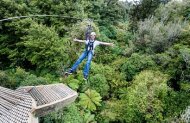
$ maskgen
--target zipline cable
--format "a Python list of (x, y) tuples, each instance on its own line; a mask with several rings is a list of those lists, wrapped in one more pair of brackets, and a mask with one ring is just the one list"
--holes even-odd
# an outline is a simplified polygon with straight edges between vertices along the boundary
[(19, 16), (11, 17), (3, 19), (0, 20), (0, 22), (7, 21), (15, 19), (25, 18), (32, 17), (55, 17), (68, 18), (79, 20), (84, 20), (81, 18), (72, 17), (68, 16), (58, 15), (30, 15), (26, 16)]

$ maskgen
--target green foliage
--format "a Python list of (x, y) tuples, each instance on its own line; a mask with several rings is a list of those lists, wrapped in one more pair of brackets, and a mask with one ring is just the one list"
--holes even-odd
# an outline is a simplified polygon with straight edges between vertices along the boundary
[(0, 86), (6, 87), (9, 88), (13, 88), (14, 86), (13, 80), (12, 82), (9, 76), (8, 76), (6, 72), (2, 71), (0, 71)]
[(101, 29), (101, 33), (105, 35), (105, 36), (109, 38), (114, 39), (116, 38), (116, 28), (113, 26), (109, 26), (105, 27), (103, 26), (99, 29)]
[[(167, 2), (171, 0), (140, 0), (138, 4), (134, 4), (117, 0), (96, 0), (92, 1), (84, 0), (77, 1), (57, 0), (0, 0), (0, 18), (2, 19), (15, 16), (44, 14), (51, 15), (62, 15), (58, 17), (36, 17), (16, 19), (0, 23), (0, 82), (2, 86), (14, 89), (23, 86), (45, 84), (60, 82), (65, 84), (77, 91), (80, 95), (75, 104), (57, 112), (52, 113), (45, 117), (41, 118), (40, 122), (45, 123), (86, 123), (133, 122), (181, 122), (182, 117), (188, 114), (185, 110), (190, 104), (189, 86), (190, 74), (190, 18), (189, 14), (190, 10), (190, 4), (189, 0)], [(96, 50), (91, 67), (89, 81), (85, 82), (83, 78), (84, 61), (79, 67), (76, 73), (66, 78), (62, 77), (62, 73), (74, 63), (83, 50), (82, 44), (73, 42), (73, 38), (84, 39), (84, 35), (88, 22), (86, 18), (93, 19), (92, 26), (98, 35), (97, 40), (108, 42), (114, 42), (115, 47), (99, 46)], [(168, 86), (173, 88), (169, 90)]]
[(182, 34), (179, 38), (179, 40), (181, 43), (182, 44), (186, 45), (190, 45), (190, 42), (187, 40), (190, 40), (190, 25), (188, 25), (183, 29)]
[(32, 86), (41, 85), (50, 84), (50, 82), (46, 80), (46, 79), (42, 77), (38, 77), (35, 75), (25, 71), (25, 70), (19, 67), (18, 68), (9, 70), (7, 72), (10, 78), (10, 81), (11, 79), (13, 83), (12, 84), (15, 89), (15, 87), (24, 86)]
[(81, 115), (80, 114), (78, 107), (77, 108), (76, 104), (71, 104), (71, 105), (67, 107), (63, 110), (59, 110), (59, 112), (54, 112), (50, 114), (49, 115), (42, 118), (41, 121), (43, 121), (45, 123), (83, 123), (83, 119)]
[(126, 103), (121, 100), (111, 99), (113, 100), (109, 100), (105, 102), (104, 111), (103, 109), (99, 115), (100, 118), (98, 119), (103, 121), (102, 122), (106, 123), (119, 121), (117, 122), (121, 121), (120, 122), (124, 121), (123, 118), (123, 116), (122, 111), (125, 104)]
[[(50, 82), (51, 83), (56, 83), (60, 81), (60, 79), (58, 75), (53, 72), (51, 73), (48, 71), (43, 71), (45, 72), (43, 75), (39, 74), (41, 75), (36, 74), (37, 76), (45, 78), (48, 83)], [(30, 72), (34, 74), (36, 73), (32, 72)]]
[(82, 123), (82, 118), (80, 114), (79, 109), (74, 105), (69, 106), (66, 110), (63, 111), (62, 118), (63, 116), (62, 122), (67, 123)]
[(115, 24), (113, 23), (117, 23), (117, 22), (126, 20), (126, 15), (127, 17), (126, 12), (127, 12), (125, 6), (121, 6), (123, 5), (123, 3), (118, 1), (119, 0), (113, 0), (109, 1), (111, 0), (107, 1), (105, 0), (103, 5), (100, 11), (100, 17), (102, 21), (102, 25), (108, 25), (108, 23)]
[[(60, 15), (67, 16), (69, 17), (59, 17), (57, 18), (53, 17), (40, 19), (40, 21), (44, 24), (48, 26), (54, 25), (56, 29), (56, 30), (60, 36), (65, 36), (66, 32), (67, 34), (69, 30), (72, 25), (78, 21), (76, 20), (82, 18), (86, 17), (86, 13), (84, 11), (85, 6), (86, 6), (90, 3), (88, 3), (81, 1), (77, 1), (55, 0), (38, 0), (34, 1), (31, 1), (29, 2), (33, 9), (35, 9), (32, 11), (36, 11), (35, 13), (51, 15), (55, 14)], [(70, 17), (72, 18), (69, 18)]]
[(60, 78), (60, 81), (65, 84), (72, 88), (72, 89), (76, 90), (80, 90), (80, 92), (82, 92), (87, 89), (85, 88), (89, 85), (86, 85), (83, 79), (83, 75), (82, 71), (77, 71), (77, 74), (71, 75), (65, 78)]
[(190, 5), (188, 0), (184, 0), (183, 2), (177, 1), (172, 1), (167, 4), (163, 5), (159, 5), (161, 6), (155, 11), (156, 18), (157, 17), (162, 21), (167, 23), (167, 22), (176, 20), (181, 19), (188, 19), (188, 15), (187, 14), (189, 10)]
[[(97, 64), (93, 62), (92, 61), (91, 67), (91, 71), (90, 80), (91, 80), (92, 77), (93, 79), (93, 81), (90, 81), (91, 87), (92, 86), (94, 88), (99, 90), (102, 95), (103, 93), (103, 95), (108, 92), (106, 91), (112, 90), (112, 92), (114, 92), (118, 90), (118, 88), (123, 86), (126, 85), (125, 78), (125, 74), (118, 70), (119, 68), (120, 70), (120, 63), (116, 62), (115, 65), (113, 62), (113, 65), (109, 65)], [(124, 62), (123, 60), (121, 64)], [(95, 83), (98, 82), (99, 84)], [(104, 90), (105, 92), (102, 91)], [(97, 77), (97, 81), (96, 79)], [(94, 84), (91, 84), (92, 83)]]
[[(90, 22), (86, 21), (81, 21), (83, 22), (79, 22), (73, 25), (71, 29), (70, 36), (72, 38), (78, 38), (84, 40), (85, 38), (85, 34), (87, 27), (88, 24), (90, 24)], [(92, 26), (94, 32), (95, 31), (98, 37), (99, 34), (99, 30), (98, 27), (94, 24), (96, 23), (91, 22), (91, 26)]]
[[(38, 69), (47, 68), (56, 70), (60, 67), (65, 58), (69, 57), (67, 56), (69, 55), (65, 54), (65, 49), (64, 45), (67, 44), (68, 40), (67, 38), (59, 38), (57, 33), (53, 27), (47, 27), (41, 24), (39, 24), (35, 22), (30, 19), (26, 19), (17, 23), (17, 22), (13, 23), (12, 26), (17, 30), (16, 33), (17, 34), (21, 35), (20, 39), (16, 39), (18, 40), (13, 42), (8, 41), (4, 41), (3, 46), (2, 44), (2, 49), (0, 53), (5, 53), (7, 54), (9, 59), (12, 61), (12, 65), (17, 65), (29, 68), (32, 67), (32, 68), (37, 67)], [(7, 47), (7, 43), (12, 43), (17, 46), (13, 48), (8, 45)], [(7, 48), (6, 53), (5, 51), (5, 47)]]
[(48, 28), (42, 25), (37, 24), (33, 24), (26, 32), (28, 33), (28, 35), (22, 38), (23, 42), (17, 45), (20, 45), (26, 47), (23, 51), (22, 55), (27, 57), (25, 58), (32, 63), (38, 66), (38, 68), (51, 68), (55, 69), (59, 67), (61, 65), (61, 61), (68, 57), (66, 54), (64, 54), (65, 49), (64, 44), (65, 43), (67, 39), (60, 39), (57, 34), (53, 27), (52, 28)]
[(167, 51), (165, 53), (159, 54), (156, 55), (155, 58), (156, 63), (160, 66), (160, 69), (171, 76), (170, 86), (174, 88), (175, 90), (179, 90), (180, 88), (180, 81), (188, 81), (189, 83), (189, 71), (190, 73), (189, 67), (189, 63), (190, 59), (189, 54), (190, 52), (189, 47), (180, 44), (176, 44)]
[(108, 26), (106, 25), (117, 23), (117, 22), (126, 20), (127, 15), (126, 11), (126, 7), (124, 5), (123, 7), (123, 2), (116, 0), (95, 0), (97, 1), (93, 1), (87, 2), (89, 1), (85, 2), (87, 1), (83, 2), (86, 3), (85, 10), (86, 13), (88, 13), (88, 17), (91, 18), (98, 20), (100, 25), (104, 25)]
[(76, 79), (72, 79), (68, 85), (73, 89), (75, 90), (79, 88), (79, 84), (80, 82)]
[(95, 120), (95, 115), (90, 113), (89, 111), (83, 114), (83, 123), (97, 123)]
[(177, 38), (181, 36), (182, 30), (188, 24), (185, 22), (180, 20), (172, 22), (168, 22), (167, 24), (164, 24), (164, 22), (156, 20), (158, 19), (153, 17), (152, 18), (146, 19), (143, 22), (141, 21), (138, 26), (138, 35), (137, 40), (135, 43), (137, 47), (138, 48), (145, 52), (152, 53), (157, 53), (165, 51), (166, 49), (176, 42)]
[(23, 0), (22, 1), (20, 0), (20, 2), (16, 1), (8, 0), (1, 0), (0, 2), (1, 6), (0, 11), (0, 18), (12, 17), (15, 16), (27, 14), (27, 13), (29, 9), (26, 4), (26, 3), (23, 2)]
[(127, 81), (131, 81), (135, 75), (139, 73), (141, 71), (145, 69), (148, 69), (155, 66), (155, 64), (151, 57), (150, 56), (142, 55), (134, 53), (135, 54), (131, 54), (133, 55), (125, 61), (125, 63), (121, 66), (121, 70), (124, 74), (125, 72), (125, 77)]
[(85, 93), (81, 93), (79, 97), (80, 99), (79, 104), (86, 109), (86, 108), (92, 111), (96, 110), (96, 106), (101, 106), (100, 101), (101, 103), (101, 97), (99, 93), (98, 93), (94, 90), (87, 89), (89, 90), (85, 91)]
[(185, 18), (186, 19), (189, 21), (190, 19), (190, 17), (188, 13), (190, 12), (189, 5), (190, 2), (188, 0), (184, 0), (182, 3), (183, 5), (182, 9), (184, 10), (181, 11), (183, 15)]
[(25, 70), (19, 67), (18, 67), (15, 69), (8, 70), (9, 75), (14, 82), (14, 84), (15, 82), (14, 87), (17, 87), (21, 85), (19, 84), (25, 80), (28, 75), (29, 77), (29, 73), (25, 71)]
[(20, 86), (31, 86), (44, 85), (48, 84), (47, 80), (46, 79), (42, 77), (38, 77), (34, 75), (30, 74), (32, 75), (28, 75), (20, 84)]
[(127, 89), (126, 100), (126, 105), (124, 109), (125, 115), (125, 120), (128, 122), (140, 122), (144, 121), (149, 122), (162, 122), (163, 120), (164, 115), (163, 114), (164, 109), (163, 105), (164, 105), (163, 99), (167, 96), (167, 93), (169, 89), (166, 83), (168, 79), (168, 76), (158, 71), (144, 71), (135, 77), (135, 78), (131, 86)]
[(161, 3), (166, 3), (171, 0), (139, 0), (141, 1), (136, 1), (135, 4), (131, 4), (129, 7), (129, 14), (131, 25), (131, 29), (133, 30), (137, 30), (137, 25), (138, 21), (143, 20), (146, 18), (150, 17), (150, 16), (154, 15), (155, 10), (158, 8)]
[[(115, 45), (117, 45), (119, 49), (118, 54), (123, 54), (121, 55), (129, 56), (133, 53), (135, 48), (134, 45), (133, 41), (135, 37), (135, 35), (128, 31), (129, 29), (129, 23), (118, 23), (117, 27), (116, 28), (116, 39), (118, 44)], [(115, 53), (117, 51), (115, 47), (114, 50)]]
[(180, 84), (181, 90), (186, 91), (188, 91), (186, 92), (190, 91), (190, 85), (188, 81), (184, 82), (180, 82)]
[(169, 96), (165, 97), (164, 102), (164, 115), (165, 113), (164, 118), (165, 122), (171, 122), (176, 120), (176, 118), (179, 118), (180, 120), (180, 115), (182, 115), (182, 112), (185, 112), (185, 109), (189, 106), (190, 102), (189, 97), (190, 99), (190, 95), (188, 91), (184, 91), (182, 90), (177, 92), (173, 91), (169, 91), (168, 95)]
[(92, 88), (92, 89), (97, 91), (99, 93), (101, 93), (99, 94), (103, 97), (107, 95), (108, 95), (109, 87), (108, 83), (105, 76), (100, 74), (95, 74), (97, 75), (92, 76), (89, 78), (90, 84), (90, 88)]
[(182, 58), (185, 63), (187, 68), (190, 68), (190, 48), (183, 46), (185, 47), (181, 47), (181, 49), (179, 49), (180, 55), (181, 53)]

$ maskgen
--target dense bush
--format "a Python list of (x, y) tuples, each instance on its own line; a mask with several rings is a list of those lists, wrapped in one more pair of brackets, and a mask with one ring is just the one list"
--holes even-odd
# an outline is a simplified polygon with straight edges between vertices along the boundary
[(188, 106), (190, 104), (190, 100), (186, 98), (190, 98), (190, 95), (188, 91), (181, 90), (181, 91), (176, 92), (172, 90), (170, 90), (167, 97), (165, 97), (164, 102), (164, 121), (167, 122), (180, 122), (177, 120), (180, 120), (180, 117), (185, 110)]
[(158, 71), (144, 71), (135, 77), (135, 78), (132, 85), (127, 89), (126, 102), (126, 107), (124, 108), (125, 114), (125, 120), (128, 122), (140, 122), (144, 121), (151, 122), (161, 122), (163, 121), (164, 113), (163, 115), (164, 109), (164, 99), (167, 95), (167, 93), (169, 89), (167, 86), (167, 84), (168, 76)]
[[(0, 0), (0, 18), (2, 19), (15, 16), (44, 14), (51, 15), (61, 15), (58, 17), (35, 17), (16, 19), (0, 22), (0, 86), (16, 89), (21, 86), (35, 85), (56, 83), (58, 82), (63, 83), (78, 92), (79, 96), (76, 100), (75, 103), (64, 109), (39, 119), (41, 123), (94, 123), (98, 122), (102, 123), (117, 122), (181, 122), (189, 114), (187, 109), (190, 103), (190, 40), (190, 18), (189, 14), (190, 10), (190, 4), (189, 0), (178, 1), (162, 0), (140, 0), (138, 4), (129, 3), (128, 1), (110, 0), (95, 0), (91, 1), (85, 0), (78, 1), (56, 0), (38, 0), (34, 1), (28, 0)], [(84, 49), (84, 44), (73, 42), (73, 38), (85, 39), (85, 31), (89, 22), (87, 18), (93, 20), (92, 25), (97, 34), (97, 40), (115, 43), (114, 47), (102, 46), (97, 46), (91, 65), (89, 77), (88, 81), (83, 80), (83, 72), (85, 61), (80, 65), (76, 72), (66, 78), (63, 73), (70, 68)]]
[(75, 105), (77, 104), (73, 104), (67, 107), (63, 110), (60, 110), (56, 112), (50, 114), (42, 119), (41, 118), (41, 122), (48, 123), (83, 123), (83, 118), (80, 114), (80, 112), (77, 106)]
[(176, 44), (167, 51), (164, 53), (155, 55), (154, 57), (155, 61), (160, 67), (160, 69), (171, 76), (171, 78), (169, 84), (172, 87), (176, 90), (179, 90), (180, 88), (180, 82), (182, 81), (186, 81), (188, 82), (190, 78), (189, 77), (189, 71), (190, 73), (189, 66), (189, 48), (187, 46), (179, 44)]
[(95, 75), (89, 78), (90, 84), (90, 88), (94, 89), (95, 90), (99, 93), (101, 93), (99, 94), (103, 97), (108, 95), (109, 87), (108, 83), (104, 75), (98, 74)]
[(13, 69), (7, 70), (7, 74), (9, 77), (9, 81), (7, 80), (6, 79), (7, 83), (11, 83), (9, 82), (11, 79), (12, 84), (12, 88), (15, 88), (21, 86), (30, 86), (43, 85), (52, 83), (52, 82), (47, 80), (46, 78), (42, 77), (37, 77), (36, 75), (32, 74), (29, 72), (27, 72), (23, 69), (19, 67), (15, 69)]
[(14, 82), (13, 84), (13, 80), (12, 82), (9, 76), (8, 76), (6, 72), (2, 71), (0, 71), (0, 80), (1, 86), (9, 88), (14, 88), (15, 84)]
[(125, 72), (125, 77), (127, 81), (131, 81), (135, 75), (139, 73), (141, 71), (145, 69), (148, 69), (155, 66), (155, 64), (151, 57), (150, 56), (142, 55), (134, 53), (130, 58), (126, 59), (126, 62), (121, 66), (121, 70), (124, 74)]
[(79, 103), (82, 108), (87, 109), (91, 111), (93, 111), (97, 109), (97, 106), (101, 106), (100, 102), (102, 101), (101, 98), (100, 94), (94, 90), (89, 89), (84, 92), (86, 93), (80, 93), (80, 97), (79, 95), (80, 100)]
[(181, 36), (182, 30), (186, 26), (187, 26), (186, 22), (184, 22), (179, 20), (172, 22), (168, 22), (166, 25), (164, 22), (156, 20), (158, 19), (153, 17), (152, 18), (146, 19), (145, 20), (140, 22), (138, 28), (138, 35), (136, 43), (137, 47), (138, 48), (143, 51), (150, 53), (159, 53), (164, 51), (173, 44), (174, 44), (177, 39)]

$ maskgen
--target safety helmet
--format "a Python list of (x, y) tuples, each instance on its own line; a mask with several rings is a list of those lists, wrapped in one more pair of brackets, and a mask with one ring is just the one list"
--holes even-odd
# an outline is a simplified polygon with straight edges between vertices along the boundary
[(90, 36), (91, 35), (97, 36), (96, 35), (96, 33), (95, 32), (91, 32)]

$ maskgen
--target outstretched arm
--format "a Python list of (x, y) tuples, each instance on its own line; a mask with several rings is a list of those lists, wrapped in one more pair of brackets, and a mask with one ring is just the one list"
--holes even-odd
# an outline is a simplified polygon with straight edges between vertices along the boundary
[(84, 43), (86, 41), (84, 40), (80, 40), (75, 38), (74, 41)]
[(99, 41), (100, 43), (100, 45), (113, 46), (115, 45), (112, 43), (103, 42)]

